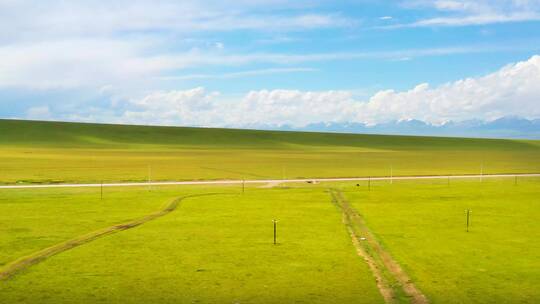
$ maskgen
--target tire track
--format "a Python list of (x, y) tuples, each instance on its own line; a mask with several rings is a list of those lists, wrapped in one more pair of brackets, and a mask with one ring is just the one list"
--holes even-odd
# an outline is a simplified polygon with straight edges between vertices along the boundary
[(375, 260), (360, 243), (360, 237), (355, 233), (351, 217), (351, 213), (345, 210), (348, 206), (344, 206), (339, 199), (335, 190), (333, 189), (329, 189), (332, 199), (332, 203), (338, 207), (342, 212), (342, 221), (345, 225), (358, 255), (363, 258), (368, 265), (376, 281), (377, 286), (386, 303), (395, 303), (396, 296), (394, 291), (387, 279), (384, 278), (383, 271)]
[(131, 229), (166, 215), (176, 210), (182, 200), (190, 198), (206, 196), (232, 194), (230, 193), (209, 193), (192, 195), (175, 198), (162, 209), (156, 212), (147, 215), (137, 219), (98, 230), (89, 233), (38, 251), (27, 256), (18, 259), (4, 266), (0, 271), (0, 281), (9, 279), (18, 273), (51, 257), (58, 254), (93, 241), (125, 230)]
[(376, 280), (378, 288), (386, 303), (393, 303), (400, 302), (400, 295), (403, 295), (410, 299), (410, 302), (416, 304), (425, 304), (430, 303), (425, 296), (415, 285), (407, 274), (401, 267), (379, 243), (373, 234), (366, 225), (364, 220), (360, 214), (354, 209), (344, 197), (341, 191), (334, 189), (329, 189), (333, 203), (341, 209), (343, 216), (343, 220), (348, 230), (358, 254), (365, 259)]

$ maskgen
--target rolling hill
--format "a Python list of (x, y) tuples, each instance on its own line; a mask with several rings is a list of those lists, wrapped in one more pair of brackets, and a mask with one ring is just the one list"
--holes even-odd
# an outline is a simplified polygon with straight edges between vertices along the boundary
[(540, 141), (518, 140), (369, 135), (329, 133), (268, 131), (224, 129), (141, 126), (11, 120), (0, 120), (0, 183), (34, 183), (162, 180), (269, 178), (377, 176), (391, 175), (415, 175), (540, 172)]

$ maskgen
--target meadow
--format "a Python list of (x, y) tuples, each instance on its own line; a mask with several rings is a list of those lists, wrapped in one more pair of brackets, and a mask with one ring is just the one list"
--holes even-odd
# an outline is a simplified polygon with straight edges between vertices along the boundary
[[(167, 202), (177, 197), (209, 193), (214, 195), (187, 198), (171, 213), (137, 227), (98, 239), (48, 258), (0, 282), (0, 294), (7, 303), (146, 303), (153, 300), (168, 303), (384, 303), (373, 275), (363, 258), (356, 253), (339, 210), (332, 202), (328, 189), (338, 189), (362, 217), (379, 243), (403, 268), (417, 287), (434, 303), (533, 303), (540, 299), (537, 287), (540, 283), (539, 200), (540, 178), (512, 178), (472, 180), (375, 181), (358, 183), (286, 184), (271, 188), (247, 187), (244, 194), (239, 186), (175, 186), (106, 189), (102, 200), (98, 188), (74, 189), (26, 189), (2, 191), (0, 197), (1, 272), (3, 266), (17, 258), (92, 231), (138, 218), (161, 208)], [(399, 283), (391, 282), (397, 291), (394, 303), (409, 303), (410, 299), (399, 291)], [(278, 219), (278, 243), (273, 245), (273, 219)], [(466, 231), (466, 209), (472, 210), (470, 230)]]
[[(0, 283), (0, 295), (5, 303), (145, 303), (158, 301), (162, 303), (317, 303), (383, 303), (369, 269), (356, 254), (341, 219), (324, 188), (266, 189), (248, 188), (243, 196), (238, 187), (186, 188), (163, 187), (149, 191), (145, 188), (127, 192), (123, 189), (107, 190), (107, 200), (101, 204), (93, 189), (78, 190), (77, 196), (95, 199), (90, 203), (70, 201), (73, 191), (60, 189), (32, 192), (17, 190), (10, 194), (2, 193), (1, 215), (9, 212), (11, 219), (7, 226), (31, 227), (27, 231), (1, 230), (0, 235), (9, 236), (9, 240), (3, 240), (4, 261), (7, 255), (13, 257), (49, 244), (75, 237), (80, 231), (66, 229), (63, 224), (88, 229), (97, 229), (138, 216), (151, 208), (159, 208), (163, 201), (178, 196), (204, 192), (221, 193), (214, 196), (196, 197), (182, 201), (179, 209), (164, 217), (132, 229), (103, 238), (54, 256)], [(278, 219), (278, 245), (273, 244), (273, 219)], [(46, 225), (51, 214), (58, 214), (63, 219), (56, 225)], [(35, 210), (27, 208), (14, 212), (8, 209), (21, 205), (35, 205)], [(24, 243), (27, 250), (15, 249), (11, 245), (18, 242)], [(33, 243), (27, 241), (33, 238), (40, 239), (45, 238), (52, 242)], [(26, 195), (41, 197), (39, 201), (28, 201)], [(127, 211), (122, 217), (115, 212), (120, 207)], [(134, 196), (147, 203), (130, 202)], [(42, 204), (50, 205), (49, 209), (39, 209)], [(33, 217), (32, 224), (25, 223), (29, 216)], [(91, 212), (99, 213), (100, 221)]]
[[(540, 178), (519, 178), (516, 186), (514, 178), (501, 179), (454, 181), (440, 181), (377, 183), (368, 192), (364, 184), (361, 191), (357, 187), (343, 186), (344, 195), (365, 220), (380, 242), (401, 265), (430, 300), (435, 303), (536, 303), (540, 298), (540, 200)], [(469, 233), (466, 229), (466, 210), (471, 210)]]
[(520, 140), (445, 138), (292, 132), (136, 126), (0, 120), (0, 184), (37, 183), (136, 181), (293, 178), (379, 176), (422, 175), (513, 173), (540, 173), (540, 142)]
[[(243, 191), (242, 185), (113, 187), (77, 188), (0, 189), (0, 303), (413, 303), (537, 303), (540, 299), (540, 220), (540, 177), (521, 177), (491, 178), (359, 181), (349, 182), (247, 184)], [(106, 125), (0, 120), (0, 184), (130, 181), (292, 178), (510, 173), (540, 173), (540, 145), (539, 141), (389, 136)], [(277, 220), (277, 244), (273, 244), (273, 220)], [(466, 210), (471, 210), (470, 228), (466, 229)]]

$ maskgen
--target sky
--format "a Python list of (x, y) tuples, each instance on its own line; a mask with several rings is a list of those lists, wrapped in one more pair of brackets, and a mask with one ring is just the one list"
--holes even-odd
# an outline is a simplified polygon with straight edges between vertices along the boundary
[(361, 123), (370, 126), (396, 121), (417, 120), (436, 126), (451, 122), (477, 120), (489, 122), (506, 116), (540, 119), (540, 0), (451, 0), (345, 1), (305, 0), (168, 1), (120, 0), (114, 1), (0, 0), (0, 118), (188, 126), (250, 128), (305, 127), (311, 124)]

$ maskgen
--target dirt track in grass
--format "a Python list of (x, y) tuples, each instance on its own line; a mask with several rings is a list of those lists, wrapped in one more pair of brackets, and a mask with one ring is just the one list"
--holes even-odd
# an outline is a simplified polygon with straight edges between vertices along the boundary
[(378, 288), (386, 303), (398, 303), (403, 298), (399, 295), (404, 295), (411, 303), (418, 304), (430, 303), (425, 296), (415, 285), (407, 274), (383, 247), (379, 243), (373, 234), (366, 225), (364, 220), (360, 214), (354, 209), (344, 197), (342, 192), (336, 189), (330, 189), (329, 191), (332, 197), (332, 202), (341, 209), (343, 216), (343, 221), (347, 228), (357, 252), (367, 263), (375, 278)]
[(175, 198), (160, 210), (137, 219), (98, 230), (49, 247), (36, 252), (24, 257), (18, 259), (8, 264), (1, 269), (0, 270), (0, 281), (9, 279), (18, 273), (53, 256), (74, 248), (85, 244), (106, 236), (137, 227), (148, 222), (164, 216), (176, 210), (182, 200), (189, 198), (214, 195), (222, 195), (227, 193), (209, 193), (205, 194), (191, 195)]

